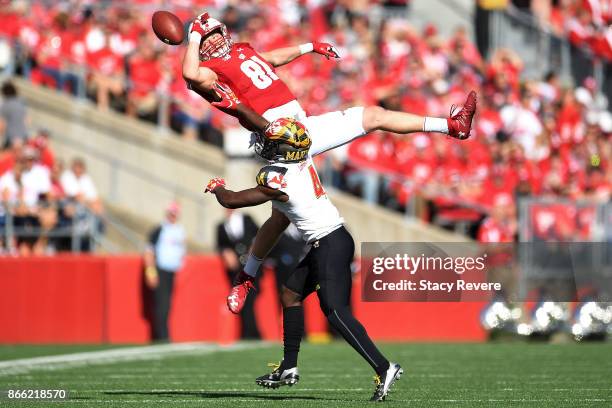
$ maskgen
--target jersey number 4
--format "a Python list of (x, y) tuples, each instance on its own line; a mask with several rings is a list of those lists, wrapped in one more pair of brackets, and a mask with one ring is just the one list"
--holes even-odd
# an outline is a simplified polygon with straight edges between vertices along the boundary
[(315, 166), (310, 165), (309, 170), (311, 177), (313, 185), (315, 195), (317, 199), (326, 194), (326, 193), (322, 185), (318, 175), (314, 167)]
[(240, 66), (241, 70), (252, 82), (258, 89), (264, 89), (270, 86), (274, 81), (279, 79), (279, 78), (266, 63), (256, 56), (252, 56), (251, 58), (244, 61)]

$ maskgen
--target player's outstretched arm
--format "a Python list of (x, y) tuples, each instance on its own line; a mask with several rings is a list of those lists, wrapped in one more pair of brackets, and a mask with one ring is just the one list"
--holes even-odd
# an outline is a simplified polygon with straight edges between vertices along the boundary
[(327, 59), (331, 58), (340, 58), (339, 54), (334, 46), (330, 44), (321, 42), (316, 42), (312, 43), (307, 43), (296, 46), (281, 48), (259, 54), (268, 62), (275, 67), (281, 66), (289, 63), (304, 54), (312, 52), (324, 55)]
[(237, 191), (229, 190), (225, 188), (225, 181), (220, 178), (214, 178), (209, 182), (205, 191), (214, 194), (218, 202), (224, 207), (234, 209), (259, 205), (269, 201), (279, 201), (284, 202), (288, 201), (289, 197), (286, 193), (264, 186), (259, 185), (253, 188)]
[(204, 32), (198, 19), (192, 22), (187, 49), (184, 56), (182, 67), (182, 73), (183, 77), (188, 84), (194, 87), (205, 90), (212, 90), (214, 85), (218, 80), (217, 76), (211, 69), (204, 67), (200, 67), (199, 50), (203, 32)]

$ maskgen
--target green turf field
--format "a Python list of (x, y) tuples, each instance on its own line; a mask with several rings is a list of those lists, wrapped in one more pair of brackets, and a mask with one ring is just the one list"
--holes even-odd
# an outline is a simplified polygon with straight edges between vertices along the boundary
[[(140, 348), (135, 348), (130, 361), (105, 361), (97, 356), (86, 365), (79, 363), (81, 356), (71, 363), (33, 364), (19, 358), (96, 350), (101, 348), (24, 346), (0, 347), (0, 358), (21, 364), (17, 369), (7, 361), (0, 361), (0, 390), (48, 388), (69, 390), (71, 399), (52, 403), (36, 401), (17, 402), (1, 399), (0, 406), (58, 406), (217, 407), (283, 406), (290, 407), (363, 407), (373, 391), (372, 374), (368, 366), (344, 342), (325, 345), (304, 345), (300, 357), (301, 382), (292, 388), (284, 387), (277, 390), (261, 389), (254, 384), (254, 378), (267, 372), (266, 363), (279, 360), (280, 344), (245, 343), (234, 349), (219, 350), (209, 347), (140, 355)], [(497, 344), (383, 344), (382, 349), (393, 360), (401, 363), (406, 371), (383, 404), (398, 407), (498, 407), (502, 406), (565, 407), (612, 407), (612, 344), (572, 344), (556, 345), (513, 343)]]

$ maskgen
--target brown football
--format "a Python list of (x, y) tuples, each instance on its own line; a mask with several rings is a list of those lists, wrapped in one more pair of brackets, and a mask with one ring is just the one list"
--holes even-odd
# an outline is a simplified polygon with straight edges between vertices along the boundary
[(182, 43), (184, 38), (184, 26), (180, 19), (172, 13), (168, 11), (156, 11), (152, 17), (152, 28), (158, 38), (166, 44), (174, 45), (178, 45)]

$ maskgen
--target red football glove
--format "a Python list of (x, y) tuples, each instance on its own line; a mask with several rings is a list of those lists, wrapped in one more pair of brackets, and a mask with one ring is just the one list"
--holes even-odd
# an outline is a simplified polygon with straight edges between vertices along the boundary
[(313, 52), (323, 55), (328, 59), (331, 57), (336, 58), (340, 58), (340, 56), (336, 48), (332, 45), (328, 43), (320, 42), (313, 42)]
[(219, 108), (223, 108), (230, 109), (234, 108), (241, 103), (231, 88), (227, 85), (223, 83), (219, 82), (215, 82), (213, 89), (216, 93), (221, 99), (220, 101), (215, 101), (211, 102), (212, 105)]
[(208, 192), (213, 193), (216, 188), (221, 187), (225, 187), (226, 183), (224, 179), (219, 177), (217, 177), (210, 180), (205, 190), (205, 194), (206, 193)]
[[(206, 33), (202, 24), (203, 19), (202, 21), (201, 17), (204, 15), (201, 15), (199, 16), (193, 20), (189, 28), (190, 36), (190, 38), (192, 33), (199, 33), (202, 38)], [(203, 13), (205, 14), (207, 20), (208, 16), (207, 13)]]

